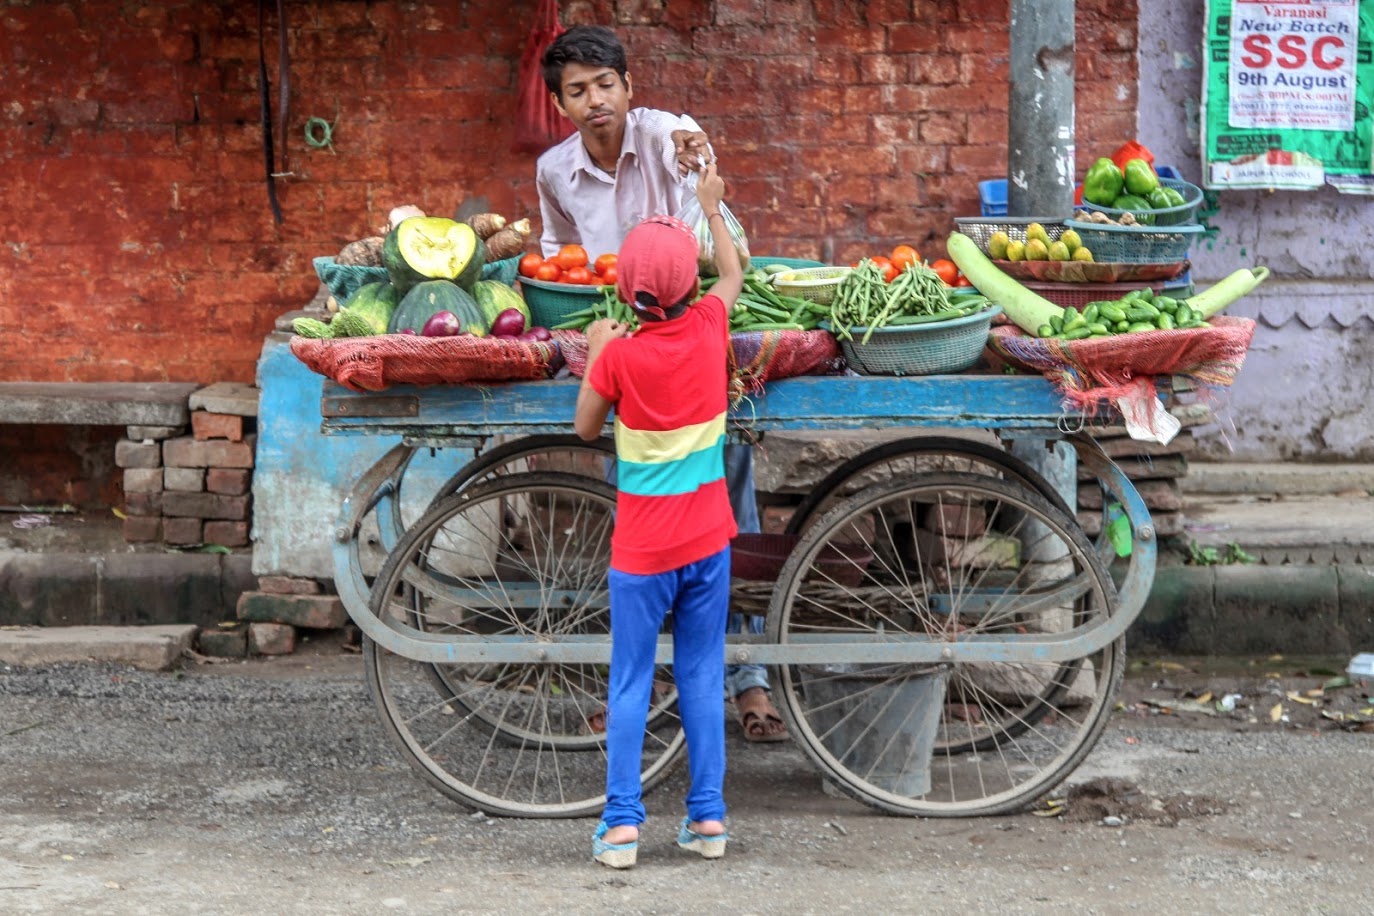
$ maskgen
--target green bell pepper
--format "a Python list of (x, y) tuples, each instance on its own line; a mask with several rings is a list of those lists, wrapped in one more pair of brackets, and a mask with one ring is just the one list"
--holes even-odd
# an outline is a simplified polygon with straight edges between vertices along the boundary
[(1132, 194), (1143, 196), (1147, 195), (1159, 186), (1158, 177), (1149, 163), (1142, 159), (1132, 159), (1127, 162), (1124, 171), (1124, 184), (1127, 191)]
[(1108, 158), (1103, 157), (1098, 159), (1085, 174), (1083, 188), (1083, 200), (1099, 206), (1108, 207), (1113, 206), (1113, 201), (1122, 193), (1124, 178), (1122, 171)]
[(1167, 209), (1174, 206), (1170, 201), (1166, 188), (1161, 186), (1150, 192), (1147, 198), (1151, 208), (1158, 210)]
[(1169, 200), (1169, 207), (1184, 206), (1186, 202), (1182, 194), (1177, 190), (1171, 187), (1162, 186), (1162, 190)]

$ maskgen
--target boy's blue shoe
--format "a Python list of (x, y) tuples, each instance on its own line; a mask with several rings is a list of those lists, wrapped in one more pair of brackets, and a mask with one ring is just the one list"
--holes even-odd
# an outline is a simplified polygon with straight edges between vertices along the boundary
[(615, 844), (607, 843), (603, 838), (610, 828), (603, 820), (598, 825), (594, 834), (593, 845), (593, 859), (600, 863), (616, 869), (625, 869), (633, 867), (636, 863), (638, 841), (621, 844)]
[(677, 844), (680, 848), (697, 853), (706, 859), (718, 859), (724, 856), (728, 839), (728, 831), (719, 835), (709, 836), (692, 831), (689, 827), (690, 817), (684, 817), (680, 824), (677, 840)]

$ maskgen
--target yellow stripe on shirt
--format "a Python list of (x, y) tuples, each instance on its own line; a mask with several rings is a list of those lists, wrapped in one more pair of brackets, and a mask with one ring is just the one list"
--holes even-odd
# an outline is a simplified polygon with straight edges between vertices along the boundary
[(648, 431), (631, 429), (617, 419), (615, 429), (616, 454), (621, 460), (642, 464), (659, 464), (680, 461), (697, 452), (717, 446), (725, 433), (726, 412), (722, 412), (717, 417), (702, 423), (685, 426), (669, 431)]

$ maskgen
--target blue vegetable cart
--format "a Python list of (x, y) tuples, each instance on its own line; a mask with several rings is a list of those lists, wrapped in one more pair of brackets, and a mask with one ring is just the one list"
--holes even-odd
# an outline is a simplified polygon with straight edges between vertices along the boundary
[[(797, 508), (772, 575), (735, 582), (735, 605), (767, 616), (765, 634), (729, 637), (726, 661), (771, 665), (774, 696), (793, 737), (831, 785), (858, 800), (889, 813), (925, 816), (993, 815), (1022, 808), (1055, 788), (1088, 755), (1105, 724), (1125, 667), (1123, 634), (1146, 600), (1157, 552), (1148, 511), (1131, 483), (1063, 410), (1050, 384), (1039, 376), (959, 375), (922, 377), (805, 377), (774, 382), (731, 414), (733, 435), (765, 445), (772, 431), (902, 429), (907, 435), (867, 451), (832, 471)], [(360, 394), (325, 381), (321, 404), (326, 434), (392, 436), (400, 442), (358, 480), (340, 513), (333, 546), (339, 595), (365, 637), (366, 678), (385, 727), (406, 759), (443, 793), (488, 813), (532, 817), (582, 817), (600, 811), (604, 774), (604, 711), (610, 650), (606, 575), (615, 493), (604, 481), (610, 441), (586, 443), (571, 435), (576, 380), (406, 389)], [(1087, 537), (1071, 508), (1035, 469), (997, 445), (937, 433), (940, 427), (982, 428), (1007, 439), (1066, 440), (1132, 532), (1128, 564), (1118, 584), (1108, 573), (1113, 547)], [(666, 626), (643, 749), (642, 772), (646, 789), (663, 780), (683, 755)], [(416, 517), (402, 509), (407, 467), (418, 450), (453, 449), (457, 470)]]

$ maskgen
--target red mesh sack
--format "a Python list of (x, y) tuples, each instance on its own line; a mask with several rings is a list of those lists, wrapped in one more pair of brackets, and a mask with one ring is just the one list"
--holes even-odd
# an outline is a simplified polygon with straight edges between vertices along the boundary
[[(761, 391), (767, 381), (802, 375), (825, 374), (839, 370), (842, 360), (838, 343), (830, 333), (823, 331), (788, 331), (763, 331), (732, 334), (729, 354), (731, 373), (731, 402), (735, 404), (745, 393)], [(576, 331), (553, 331), (571, 374), (580, 377), (585, 373), (587, 348), (585, 335)]]
[(557, 367), (560, 359), (557, 344), (478, 338), (469, 336), (437, 338), (395, 334), (336, 339), (312, 339), (296, 336), (290, 341), (293, 354), (312, 370), (356, 391), (379, 391), (397, 384), (428, 385), (489, 381), (535, 380), (548, 377)]
[(1220, 315), (1213, 318), (1201, 329), (1149, 331), (1070, 341), (1032, 337), (1013, 324), (992, 328), (988, 341), (995, 352), (1016, 366), (1042, 373), (1060, 388), (1070, 406), (1091, 413), (1119, 398), (1153, 397), (1155, 376), (1183, 376), (1204, 387), (1230, 387), (1241, 367), (1256, 328), (1254, 320)]
[(541, 65), (542, 55), (555, 39), (565, 31), (559, 22), (557, 0), (540, 0), (536, 13), (535, 22), (528, 37), (518, 68), (518, 93), (515, 114), (515, 131), (512, 147), (513, 151), (540, 153), (570, 135), (574, 130), (572, 124), (559, 113), (543, 80)]

